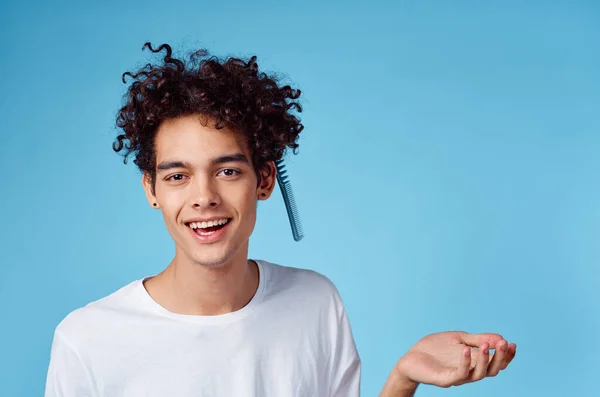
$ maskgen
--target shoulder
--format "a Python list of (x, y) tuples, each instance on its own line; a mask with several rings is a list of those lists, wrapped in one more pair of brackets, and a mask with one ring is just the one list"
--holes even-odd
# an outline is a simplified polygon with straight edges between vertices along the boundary
[(294, 295), (304, 301), (309, 300), (315, 303), (320, 302), (342, 307), (342, 303), (338, 289), (332, 281), (325, 275), (314, 270), (307, 269), (291, 266), (286, 266), (269, 262), (260, 259), (261, 270), (265, 271), (265, 281), (271, 294), (278, 293), (285, 293)]
[(292, 266), (287, 266), (270, 262), (263, 260), (257, 260), (261, 266), (261, 270), (265, 271), (268, 281), (274, 284), (284, 284), (302, 287), (309, 287), (320, 292), (337, 293), (337, 290), (333, 282), (326, 276), (314, 270), (301, 268)]
[(55, 335), (73, 346), (79, 346), (101, 334), (109, 327), (115, 324), (119, 317), (125, 315), (133, 309), (134, 303), (132, 298), (140, 281), (139, 279), (122, 287), (110, 294), (100, 299), (91, 302), (84, 306), (72, 311), (62, 319), (55, 329)]

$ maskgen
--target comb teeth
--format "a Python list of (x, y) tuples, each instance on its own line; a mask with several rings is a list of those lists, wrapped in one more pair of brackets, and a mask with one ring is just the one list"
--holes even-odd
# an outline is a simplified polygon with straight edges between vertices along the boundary
[(284, 167), (283, 160), (277, 160), (275, 162), (277, 169), (277, 178), (284, 200), (293, 236), (295, 241), (299, 241), (304, 237), (303, 229), (300, 222), (298, 210), (287, 172)]
[(285, 165), (283, 164), (283, 160), (277, 160), (276, 163), (278, 174), (283, 183), (287, 183), (288, 181), (287, 170), (284, 169)]

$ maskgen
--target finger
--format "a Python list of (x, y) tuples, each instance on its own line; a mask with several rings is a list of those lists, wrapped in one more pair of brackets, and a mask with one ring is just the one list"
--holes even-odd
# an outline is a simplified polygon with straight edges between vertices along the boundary
[(455, 373), (455, 379), (453, 384), (458, 385), (465, 383), (468, 381), (471, 368), (471, 348), (467, 347), (463, 349), (463, 350), (460, 362), (458, 367)]
[(477, 381), (483, 379), (486, 375), (489, 362), (489, 345), (485, 342), (480, 348), (478, 356), (476, 365), (471, 374), (470, 381)]
[(505, 359), (505, 361), (501, 369), (502, 370), (506, 368), (514, 358), (516, 354), (516, 344), (512, 343), (514, 344), (509, 344), (507, 350), (507, 355)]
[(461, 355), (458, 367), (454, 368), (447, 368), (447, 371), (440, 375), (437, 382), (434, 382), (435, 385), (446, 388), (453, 386), (458, 386), (470, 381), (471, 365), (472, 365), (471, 354), (471, 348), (465, 347), (461, 353)]
[(508, 344), (506, 354), (502, 364), (500, 370), (504, 370), (510, 363), (514, 358), (516, 354), (516, 344), (512, 343), (514, 344)]
[(492, 333), (472, 334), (458, 331), (457, 334), (463, 341), (466, 345), (474, 347), (481, 347), (482, 344), (487, 343), (490, 348), (495, 348), (497, 342), (503, 340), (502, 336), (498, 334)]
[(493, 377), (497, 375), (502, 368), (507, 366), (508, 348), (508, 344), (505, 340), (498, 343), (492, 358), (488, 366), (487, 372), (487, 376)]
[[(480, 348), (477, 348), (471, 347), (471, 369), (473, 369), (478, 361), (479, 360)], [(489, 356), (489, 360), (490, 362), (493, 358), (494, 354), (490, 352)]]

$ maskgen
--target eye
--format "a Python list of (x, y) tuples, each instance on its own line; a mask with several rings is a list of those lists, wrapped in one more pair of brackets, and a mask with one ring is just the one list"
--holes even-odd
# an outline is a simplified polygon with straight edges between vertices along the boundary
[(233, 169), (224, 169), (219, 172), (219, 175), (222, 175), (227, 177), (231, 177), (239, 175), (241, 172), (237, 170)]
[(183, 174), (174, 174), (166, 178), (167, 181), (182, 181), (185, 177), (185, 175)]

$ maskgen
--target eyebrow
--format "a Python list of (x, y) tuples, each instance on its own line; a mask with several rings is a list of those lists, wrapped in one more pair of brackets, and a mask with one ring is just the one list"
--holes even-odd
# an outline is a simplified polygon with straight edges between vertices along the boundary
[(223, 156), (213, 159), (210, 161), (212, 165), (217, 165), (225, 163), (235, 162), (249, 164), (249, 161), (245, 155), (241, 153), (237, 153), (237, 154)]
[[(236, 154), (221, 156), (210, 160), (210, 165), (216, 165), (235, 162), (241, 163), (250, 164), (249, 161), (245, 155), (241, 153), (236, 153)], [(192, 168), (189, 162), (181, 161), (167, 161), (160, 163), (157, 167), (157, 171), (164, 171), (169, 170), (175, 168)]]

